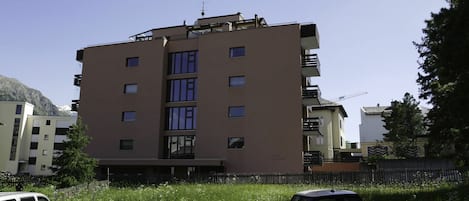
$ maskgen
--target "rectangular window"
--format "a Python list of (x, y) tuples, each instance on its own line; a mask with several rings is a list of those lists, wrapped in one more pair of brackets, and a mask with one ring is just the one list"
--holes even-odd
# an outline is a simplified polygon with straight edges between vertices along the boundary
[(124, 93), (127, 94), (133, 94), (137, 93), (138, 87), (138, 85), (136, 84), (125, 84), (124, 87)]
[(134, 67), (139, 65), (139, 57), (129, 57), (131, 58), (127, 58), (126, 61), (126, 66), (129, 67)]
[(42, 171), (46, 170), (46, 165), (42, 164), (44, 165), (41, 165), (41, 169)]
[(166, 144), (165, 153), (165, 157), (169, 159), (193, 159), (194, 157), (195, 136), (184, 135), (181, 136), (166, 136), (165, 139), (165, 146)]
[(245, 116), (245, 110), (244, 106), (230, 106), (228, 112), (228, 117), (241, 117)]
[(54, 143), (54, 148), (52, 149), (57, 150), (64, 150), (65, 149), (64, 144), (65, 143)]
[(240, 87), (245, 85), (245, 76), (232, 76), (230, 77), (229, 78), (229, 86), (232, 87)]
[(33, 127), (32, 130), (32, 134), (39, 134), (40, 132), (40, 127)]
[(230, 48), (229, 51), (230, 58), (245, 56), (245, 47), (232, 47), (234, 48)]
[(119, 149), (122, 150), (133, 150), (133, 140), (131, 139), (122, 139), (121, 138), (120, 143)]
[(36, 163), (37, 158), (35, 157), (29, 157), (28, 162), (28, 164), (33, 165), (37, 164)]
[(316, 144), (319, 145), (323, 145), (324, 143), (324, 137), (322, 136), (317, 136), (316, 139)]
[(174, 107), (166, 108), (166, 130), (192, 130), (196, 129), (196, 112), (197, 108), (192, 106), (188, 107)]
[(171, 53), (169, 54), (168, 63), (168, 74), (180, 74), (191, 73), (195, 73), (197, 72), (198, 52), (196, 51), (187, 51), (183, 52), (177, 52)]
[(45, 134), (44, 136), (44, 140), (48, 140), (49, 139), (49, 135)]
[(228, 148), (231, 149), (239, 149), (244, 148), (244, 137), (229, 137), (228, 140)]
[(168, 80), (167, 99), (168, 102), (191, 101), (195, 101), (197, 94), (197, 79), (195, 78), (190, 78), (188, 79), (180, 79)]
[(31, 142), (30, 146), (30, 150), (37, 150), (38, 146), (38, 142)]
[(70, 128), (56, 128), (55, 135), (66, 135), (69, 129)]
[(42, 150), (42, 154), (43, 156), (47, 156), (47, 150), (43, 149), (45, 150)]
[(134, 111), (124, 111), (126, 112), (122, 112), (122, 121), (125, 122), (131, 122), (136, 120), (136, 112)]
[(22, 105), (16, 105), (16, 113), (14, 114), (21, 114), (22, 112)]
[(10, 151), (10, 155), (9, 159), (11, 160), (15, 160), (16, 158), (17, 149), (18, 143), (18, 137), (20, 128), (20, 124), (21, 120), (20, 118), (15, 118), (14, 120), (14, 124), (12, 138)]
[(46, 120), (46, 125), (51, 125), (51, 120)]

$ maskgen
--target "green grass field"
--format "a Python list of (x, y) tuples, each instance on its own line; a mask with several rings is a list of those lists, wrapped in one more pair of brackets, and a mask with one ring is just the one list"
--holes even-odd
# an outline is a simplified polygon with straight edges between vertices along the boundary
[[(78, 195), (68, 196), (61, 193), (54, 193), (54, 187), (47, 187), (39, 188), (28, 186), (25, 187), (25, 191), (34, 191), (41, 192), (47, 195), (54, 201), (58, 200), (67, 201), (90, 201), (94, 200), (99, 201), (166, 201), (288, 201), (295, 192), (308, 189), (331, 188), (331, 186), (291, 185), (273, 185), (251, 184), (176, 184), (174, 185), (146, 186), (131, 188), (119, 188), (113, 187), (105, 189), (81, 192)], [(469, 185), (442, 185), (420, 186), (335, 186), (334, 189), (345, 189), (354, 191), (360, 194), (365, 201), (405, 201), (409, 200), (430, 201), (434, 201), (469, 200)], [(0, 189), (3, 191), (10, 191), (15, 190), (12, 188)]]

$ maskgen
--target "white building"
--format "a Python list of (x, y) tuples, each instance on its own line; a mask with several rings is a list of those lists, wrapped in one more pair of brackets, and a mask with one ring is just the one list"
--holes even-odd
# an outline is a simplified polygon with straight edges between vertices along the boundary
[[(390, 154), (392, 150), (392, 143), (388, 142), (384, 142), (384, 135), (382, 134), (388, 133), (388, 130), (384, 128), (385, 123), (381, 113), (386, 112), (390, 112), (390, 106), (381, 106), (377, 105), (376, 107), (361, 107), (361, 124), (359, 125), (360, 137), (360, 143), (363, 157), (367, 157), (374, 153), (386, 154)], [(417, 139), (418, 152), (418, 156), (424, 156), (425, 152), (424, 148), (426, 143), (426, 136), (419, 136)], [(428, 111), (428, 108), (420, 107), (423, 115), (425, 116)]]
[(52, 165), (52, 160), (56, 152), (62, 149), (64, 140), (66, 140), (66, 134), (70, 126), (76, 122), (76, 117), (66, 116), (33, 116), (33, 110), (34, 106), (26, 102), (18, 102), (0, 101), (0, 171), (9, 172), (13, 174), (49, 175), (53, 172), (49, 169)]

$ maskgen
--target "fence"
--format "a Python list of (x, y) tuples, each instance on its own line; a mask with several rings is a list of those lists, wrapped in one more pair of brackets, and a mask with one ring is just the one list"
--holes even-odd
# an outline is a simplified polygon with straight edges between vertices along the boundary
[(273, 184), (405, 184), (441, 183), (450, 182), (461, 182), (463, 179), (463, 175), (458, 170), (451, 169), (447, 170), (403, 170), (381, 171), (353, 172), (340, 172), (336, 173), (330, 172), (317, 172), (301, 174), (271, 174), (231, 175), (227, 174), (210, 176), (210, 182), (215, 183), (250, 183)]

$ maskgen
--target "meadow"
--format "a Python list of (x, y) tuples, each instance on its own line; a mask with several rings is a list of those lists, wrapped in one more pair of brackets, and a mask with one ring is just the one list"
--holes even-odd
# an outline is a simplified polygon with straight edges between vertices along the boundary
[[(148, 186), (128, 187), (122, 188), (117, 187), (101, 188), (90, 190), (85, 190), (79, 193), (72, 195), (66, 195), (63, 193), (58, 193), (53, 186), (45, 187), (40, 187), (26, 186), (24, 191), (32, 191), (41, 192), (47, 195), (54, 201), (58, 200), (65, 201), (154, 201), (256, 201), (288, 201), (294, 193), (302, 190), (323, 188), (345, 189), (355, 191), (362, 197), (364, 201), (406, 201), (410, 200), (421, 201), (464, 201), (469, 200), (469, 185), (463, 184), (405, 185), (386, 186), (378, 185), (354, 185), (332, 186), (302, 185), (274, 184), (167, 184), (164, 184), (156, 186), (152, 185)], [(3, 191), (13, 191), (14, 187), (7, 187), (0, 190)]]

